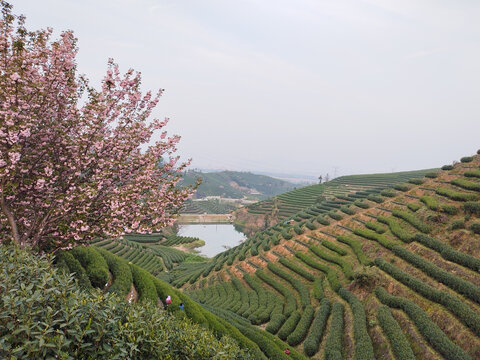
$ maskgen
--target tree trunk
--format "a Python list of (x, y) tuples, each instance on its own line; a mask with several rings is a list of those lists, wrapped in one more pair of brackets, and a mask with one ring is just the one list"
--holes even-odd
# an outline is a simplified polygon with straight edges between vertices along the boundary
[(7, 218), (8, 222), (10, 226), (13, 238), (15, 242), (15, 243), (19, 244), (19, 240), (20, 240), (17, 226), (15, 220), (14, 216), (6, 204), (3, 196), (4, 195), (0, 196), (0, 205), (3, 212)]

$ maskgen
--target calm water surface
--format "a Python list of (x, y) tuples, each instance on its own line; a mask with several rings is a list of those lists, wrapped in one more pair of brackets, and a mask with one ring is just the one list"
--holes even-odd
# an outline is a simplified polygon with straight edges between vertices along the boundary
[(212, 257), (219, 253), (224, 251), (229, 248), (240, 244), (245, 239), (245, 235), (235, 230), (232, 224), (193, 224), (191, 225), (181, 225), (179, 231), (178, 235), (197, 237), (205, 241), (205, 245), (201, 247), (197, 248), (201, 254)]

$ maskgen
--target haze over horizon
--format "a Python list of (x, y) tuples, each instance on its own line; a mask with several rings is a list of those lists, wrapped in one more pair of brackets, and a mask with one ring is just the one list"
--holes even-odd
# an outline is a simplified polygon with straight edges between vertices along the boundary
[(16, 0), (13, 12), (26, 14), (28, 29), (53, 27), (57, 36), (60, 30), (72, 29), (79, 40), (78, 69), (97, 86), (106, 70), (107, 59), (112, 57), (125, 73), (130, 67), (142, 72), (144, 90), (162, 88), (166, 90), (155, 112), (156, 118), (170, 117), (168, 132), (182, 136), (178, 152), (185, 158), (193, 157), (192, 168), (210, 168), (262, 172), (312, 175), (338, 175), (415, 170), (437, 167), (474, 153), (480, 146), (479, 96), (480, 30), (480, 3), (468, 1), (312, 1), (252, 1), (226, 2), (217, 0), (193, 1), (174, 1), (134, 0), (102, 1)]

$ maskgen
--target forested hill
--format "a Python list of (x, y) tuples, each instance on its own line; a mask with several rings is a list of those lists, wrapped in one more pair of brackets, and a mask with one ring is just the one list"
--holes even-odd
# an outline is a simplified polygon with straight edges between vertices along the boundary
[(199, 187), (196, 193), (196, 198), (204, 198), (207, 196), (219, 196), (229, 198), (242, 198), (246, 196), (262, 200), (293, 189), (295, 185), (289, 182), (263, 175), (259, 175), (248, 172), (225, 171), (206, 173), (192, 170), (185, 173), (182, 185), (188, 185), (193, 184), (198, 177), (202, 178), (202, 183)]

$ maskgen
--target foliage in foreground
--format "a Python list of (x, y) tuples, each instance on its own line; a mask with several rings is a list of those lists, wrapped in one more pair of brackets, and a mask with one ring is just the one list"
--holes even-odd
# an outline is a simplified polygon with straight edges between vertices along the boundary
[(146, 302), (131, 306), (115, 294), (103, 294), (97, 290), (89, 292), (81, 290), (70, 275), (66, 275), (51, 267), (51, 261), (44, 256), (39, 258), (24, 250), (0, 245), (0, 252), (0, 351), (0, 358), (46, 358), (51, 357), (61, 359), (123, 359), (127, 358), (146, 359), (250, 359), (249, 355), (243, 352), (231, 338), (225, 337), (218, 339), (210, 332), (180, 315), (175, 317), (153, 304)]

